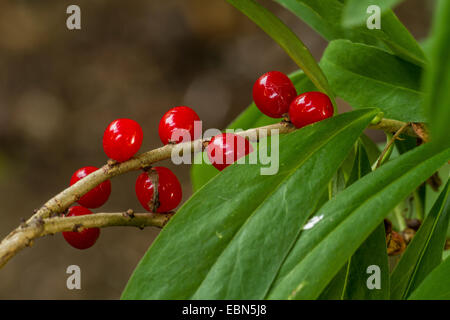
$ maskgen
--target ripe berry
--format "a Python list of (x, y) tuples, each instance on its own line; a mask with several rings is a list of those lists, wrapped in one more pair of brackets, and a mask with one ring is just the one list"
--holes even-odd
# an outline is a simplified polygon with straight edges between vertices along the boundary
[(296, 90), (291, 80), (284, 74), (278, 71), (272, 71), (264, 74), (256, 81), (253, 87), (253, 98), (256, 105), (262, 113), (273, 118), (280, 118), (288, 112), (290, 103), (294, 100), (297, 95)]
[[(88, 208), (97, 208), (103, 205), (108, 199), (111, 192), (111, 182), (108, 180), (103, 182), (81, 197), (77, 202), (81, 205)], [(70, 185), (72, 185), (98, 169), (98, 168), (92, 166), (88, 166), (79, 169), (73, 174), (70, 180)]]
[[(178, 143), (182, 141), (183, 135), (183, 130), (187, 131), (190, 137), (190, 141), (200, 138), (201, 132), (197, 133), (197, 136), (194, 136), (194, 121), (200, 121), (199, 117), (194, 110), (186, 106), (178, 106), (171, 109), (167, 112), (164, 115), (161, 119), (159, 125), (159, 135), (161, 140), (165, 145), (171, 142)], [(179, 137), (173, 136), (174, 132)]]
[(323, 120), (332, 116), (334, 111), (332, 103), (328, 96), (323, 93), (319, 92), (307, 92), (298, 96), (291, 104), (289, 110), (289, 117), (291, 122), (298, 128)]
[(208, 157), (211, 163), (216, 168), (221, 171), (234, 162), (252, 152), (253, 149), (249, 141), (245, 138), (241, 136), (231, 133), (223, 133), (214, 137), (213, 137), (207, 147)]
[[(94, 245), (98, 238), (100, 233), (100, 228), (87, 228), (89, 229), (84, 229), (80, 231), (75, 231), (61, 232), (66, 241), (72, 246), (78, 249), (85, 249), (89, 248)], [(75, 216), (80, 216), (89, 214), (93, 214), (90, 210), (84, 207), (80, 206), (74, 206), (70, 208), (66, 217)]]
[(141, 126), (136, 121), (129, 119), (117, 119), (110, 123), (104, 132), (103, 141), (103, 147), (105, 152), (108, 157), (119, 162), (125, 161), (131, 158), (139, 149), (142, 143), (143, 137), (143, 132)]
[[(147, 172), (143, 172), (137, 179), (135, 187), (137, 197), (142, 206), (149, 212), (168, 212), (176, 208), (180, 203), (182, 196), (182, 189), (179, 181), (175, 175), (170, 169), (163, 167), (153, 167)], [(156, 195), (154, 195), (155, 187), (156, 184), (158, 186)]]

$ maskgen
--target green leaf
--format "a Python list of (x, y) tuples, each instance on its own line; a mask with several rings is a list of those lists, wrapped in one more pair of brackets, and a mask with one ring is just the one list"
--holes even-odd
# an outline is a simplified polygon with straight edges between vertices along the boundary
[[(281, 120), (272, 118), (265, 115), (258, 109), (254, 103), (253, 103), (243, 111), (227, 128), (230, 129), (240, 129), (245, 130), (273, 124), (278, 122)], [(220, 172), (213, 166), (202, 161), (203, 162), (191, 165), (191, 180), (194, 192), (198, 190), (212, 178)], [(316, 88), (304, 73), (303, 71), (297, 70), (289, 75), (290, 78), (297, 90), (297, 92), (304, 92), (317, 90)], [(197, 159), (204, 156), (202, 152), (196, 155)]]
[(450, 215), (450, 191), (448, 182), (435, 204), (404, 253), (392, 274), (392, 283), (391, 299), (406, 299), (419, 285), (428, 274), (437, 266), (441, 263), (442, 257)]
[[(382, 16), (381, 21), (382, 24), (381, 29), (375, 29), (369, 30), (366, 25), (353, 27), (346, 25), (347, 20), (344, 18), (344, 26), (341, 22), (344, 15), (344, 10), (351, 10), (344, 8), (343, 1), (337, 0), (274, 0), (302, 19), (320, 34), (328, 41), (339, 39), (346, 39), (356, 42), (377, 46), (381, 48), (388, 48), (396, 55), (419, 66), (425, 65), (425, 56), (420, 46), (408, 30), (391, 10), (386, 10)], [(357, 15), (357, 19), (366, 19), (370, 16), (363, 11), (362, 15)]]
[(450, 300), (450, 259), (448, 258), (437, 267), (428, 275), (420, 285), (411, 295), (408, 299), (411, 300)]
[(321, 65), (329, 80), (332, 87), (336, 94), (348, 102), (354, 107), (378, 107), (385, 113), (385, 117), (405, 121), (421, 122), (425, 120), (421, 106), (422, 98), (420, 87), (421, 68), (408, 62), (401, 60), (385, 51), (375, 47), (355, 43), (345, 40), (337, 40), (331, 42), (325, 52), (321, 61)]
[(370, 5), (376, 5), (380, 7), (380, 13), (382, 14), (386, 12), (395, 6), (404, 1), (405, 0), (347, 0), (343, 12), (343, 24), (347, 27), (353, 27), (361, 25), (366, 25), (366, 22), (369, 15), (367, 11)]
[(450, 158), (450, 148), (436, 154), (436, 149), (430, 142), (387, 163), (380, 168), (360, 179), (324, 205), (307, 224), (308, 228), (302, 232), (282, 267), (268, 295), (269, 299), (315, 299), (365, 239), (373, 232), (390, 210)]
[(353, 41), (373, 44), (377, 44), (377, 39), (367, 31), (370, 31), (365, 27), (350, 29), (342, 27), (341, 22), (341, 18), (344, 5), (338, 0), (273, 0), (275, 1), (302, 19), (327, 40), (333, 40), (342, 38), (349, 39)]
[(327, 94), (334, 103), (334, 96), (326, 78), (322, 71), (307, 48), (299, 38), (278, 18), (269, 11), (254, 0), (226, 0), (231, 4), (247, 16), (274, 40), (279, 44), (292, 59), (304, 72), (316, 87), (321, 91)]
[[(388, 48), (395, 54), (404, 59), (420, 66), (425, 65), (425, 56), (420, 46), (414, 38), (391, 10), (386, 10), (381, 19), (381, 29), (368, 29), (366, 25), (349, 28), (341, 23), (344, 15), (344, 4), (339, 0), (274, 0), (298, 16), (313, 28), (327, 40), (346, 39), (356, 42), (377, 46), (381, 48)], [(365, 12), (357, 18), (364, 16), (366, 20), (370, 16)]]
[[(386, 238), (384, 225), (382, 222), (375, 230), (363, 243), (345, 264), (339, 272), (322, 293), (318, 299), (349, 299), (353, 300), (372, 299), (389, 299), (389, 272), (388, 259), (386, 247)], [(359, 143), (353, 170), (347, 185), (350, 185), (372, 171), (370, 163), (363, 145)], [(381, 271), (381, 288), (370, 290), (365, 284), (369, 275), (362, 271), (366, 268), (372, 265), (380, 266)]]
[[(386, 245), (386, 236), (384, 224), (380, 224), (369, 236), (362, 244), (346, 264), (346, 277), (345, 286), (342, 295), (342, 299), (351, 300), (377, 300), (389, 298), (389, 269)], [(368, 289), (366, 282), (370, 275), (367, 271), (368, 266), (379, 266), (381, 271), (380, 280), (380, 289)]]
[(279, 170), (277, 174), (262, 176), (260, 172), (261, 165), (231, 165), (206, 184), (187, 201), (161, 232), (139, 264), (131, 278), (123, 294), (124, 299), (184, 299), (188, 298), (219, 299), (258, 299), (263, 298), (300, 231), (301, 227), (317, 205), (319, 197), (363, 130), (377, 114), (377, 108), (345, 113), (305, 127), (289, 134), (279, 136)]
[(396, 15), (390, 10), (382, 16), (382, 29), (383, 35), (379, 37), (388, 48), (395, 54), (405, 60), (422, 67), (427, 64), (424, 52), (418, 43), (405, 26), (401, 23)]
[(433, 139), (444, 148), (450, 145), (448, 126), (450, 119), (450, 106), (449, 104), (450, 98), (450, 29), (448, 26), (450, 19), (450, 1), (446, 0), (441, 0), (437, 2), (430, 46), (430, 64), (426, 73), (425, 78), (424, 86), (427, 93), (424, 103), (424, 107), (430, 120), (430, 128)]

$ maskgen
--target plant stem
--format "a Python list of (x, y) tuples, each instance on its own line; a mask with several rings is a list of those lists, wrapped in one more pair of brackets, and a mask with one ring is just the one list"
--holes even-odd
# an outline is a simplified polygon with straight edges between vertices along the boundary
[(403, 231), (406, 227), (406, 224), (405, 219), (402, 213), (402, 208), (401, 204), (400, 204), (395, 207), (394, 212), (397, 222), (399, 229), (399, 231)]
[(403, 133), (409, 136), (414, 137), (419, 137), (410, 124), (411, 123), (406, 123), (401, 121), (389, 119), (382, 119), (379, 123), (372, 125), (369, 126), (370, 129), (377, 129), (385, 131), (385, 132), (394, 133), (398, 132), (402, 127), (406, 125), (406, 127), (402, 129)]
[(404, 131), (409, 127), (410, 129), (410, 123), (404, 123), (395, 133), (393, 137), (389, 140), (384, 149), (380, 155), (377, 163), (376, 168), (379, 168), (383, 162), (385, 156), (390, 149), (393, 145), (393, 144), (400, 134)]
[(420, 197), (418, 190), (417, 188), (413, 193), (414, 205), (416, 216), (419, 220), (423, 220), (424, 218), (424, 211), (423, 204)]

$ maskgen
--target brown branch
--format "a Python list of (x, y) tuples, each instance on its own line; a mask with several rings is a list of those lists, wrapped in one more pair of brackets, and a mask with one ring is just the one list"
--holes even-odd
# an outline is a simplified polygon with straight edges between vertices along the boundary
[(14, 256), (17, 252), (26, 247), (32, 245), (35, 239), (44, 236), (66, 231), (80, 231), (86, 228), (100, 228), (114, 226), (132, 226), (140, 228), (151, 226), (161, 228), (166, 224), (173, 215), (173, 213), (142, 213), (121, 212), (117, 213), (99, 213), (81, 216), (61, 217), (56, 217), (39, 220), (34, 220), (34, 222), (22, 227), (17, 228), (2, 241), (0, 248), (0, 267), (6, 264), (10, 258)]
[[(46, 218), (54, 214), (63, 212), (72, 204), (78, 200), (86, 193), (101, 183), (116, 176), (128, 172), (143, 169), (151, 165), (156, 162), (171, 158), (172, 150), (178, 146), (180, 148), (187, 147), (191, 152), (204, 150), (205, 146), (204, 144), (208, 139), (203, 140), (199, 139), (194, 141), (182, 143), (178, 145), (169, 144), (159, 148), (149, 151), (122, 163), (117, 163), (111, 160), (107, 164), (61, 192), (47, 202), (29, 219), (25, 222), (28, 224), (37, 219), (42, 218)], [(280, 134), (287, 133), (296, 130), (291, 124), (283, 122), (263, 127), (248, 130), (236, 133), (240, 135), (247, 135), (259, 138), (261, 129), (268, 130), (266, 135), (270, 135), (272, 129), (278, 129)]]
[[(199, 139), (194, 141), (182, 143), (177, 145), (171, 144), (143, 153), (127, 161), (120, 163), (110, 160), (102, 167), (61, 192), (49, 200), (40, 208), (27, 220), (9, 234), (0, 244), (0, 267), (6, 264), (10, 258), (22, 249), (30, 245), (34, 239), (43, 235), (47, 234), (54, 222), (59, 226), (71, 223), (75, 223), (76, 219), (68, 220), (60, 220), (56, 217), (48, 219), (65, 211), (85, 194), (101, 183), (114, 177), (128, 172), (147, 168), (156, 162), (170, 158), (173, 150), (176, 148), (185, 149), (192, 153), (202, 151), (207, 146), (209, 139)], [(268, 136), (272, 135), (272, 130), (278, 130), (278, 134), (285, 134), (297, 130), (291, 123), (284, 121), (279, 123), (262, 127), (239, 132), (237, 134), (249, 137), (250, 141), (258, 141), (261, 135)], [(102, 226), (114, 225), (115, 221), (119, 221), (119, 225), (132, 225), (136, 220), (131, 220), (127, 222), (121, 218), (118, 220), (116, 215), (110, 216), (103, 214), (88, 215), (89, 218), (80, 218), (87, 224), (86, 227), (91, 227), (90, 223), (91, 219), (105, 219)], [(384, 119), (374, 125), (368, 126), (371, 128), (384, 130), (390, 132), (396, 132), (406, 123), (394, 120)], [(407, 130), (405, 133), (413, 136), (417, 136), (415, 132)], [(71, 224), (72, 229), (75, 224)], [(95, 220), (97, 224), (100, 221)]]

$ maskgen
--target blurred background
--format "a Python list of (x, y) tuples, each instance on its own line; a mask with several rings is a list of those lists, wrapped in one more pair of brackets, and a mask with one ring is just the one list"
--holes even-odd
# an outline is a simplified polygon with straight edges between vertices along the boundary
[[(157, 130), (160, 117), (170, 108), (179, 105), (187, 105), (195, 109), (203, 121), (203, 128), (223, 128), (250, 103), (253, 82), (264, 72), (276, 70), (288, 73), (298, 69), (281, 48), (244, 16), (223, 0), (137, 0), (126, 2), (117, 0), (75, 1), (49, 1), (2, 0), (0, 4), (0, 238), (4, 237), (52, 196), (68, 186), (71, 175), (80, 167), (90, 165), (100, 167), (107, 160), (102, 148), (102, 132), (113, 119), (125, 117), (137, 120), (145, 130), (141, 152), (161, 146)], [(90, 250), (80, 251), (69, 246), (60, 234), (37, 240), (32, 248), (24, 249), (0, 271), (0, 299), (118, 299), (132, 271), (157, 234), (159, 230), (116, 227), (102, 229), (100, 238)], [(417, 39), (423, 39), (429, 32), (432, 1), (408, 0), (394, 11)], [(112, 179), (112, 194), (107, 204), (94, 212), (116, 212), (131, 208), (143, 212), (135, 196), (134, 185), (138, 171)], [(270, 1), (261, 1), (294, 30), (319, 61), (326, 44), (321, 37), (289, 12)], [(70, 31), (66, 27), (66, 7), (75, 3), (81, 7), (81, 30)], [(66, 268), (72, 264), (81, 266), (82, 290), (66, 289)], [(184, 201), (190, 196), (189, 166), (175, 166), (167, 161), (161, 164), (170, 167), (182, 181)], [(340, 101), (340, 109), (349, 108)], [(383, 134), (372, 137), (382, 140)]]

